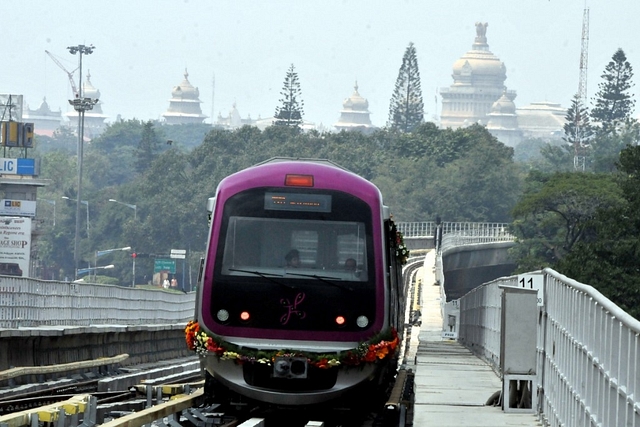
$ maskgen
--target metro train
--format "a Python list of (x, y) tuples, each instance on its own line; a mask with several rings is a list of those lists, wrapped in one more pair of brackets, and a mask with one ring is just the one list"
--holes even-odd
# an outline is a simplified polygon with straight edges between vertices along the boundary
[(205, 395), (218, 397), (221, 393), (269, 404), (295, 406), (321, 404), (333, 401), (350, 392), (383, 388), (395, 374), (404, 324), (404, 298), (402, 264), (408, 253), (377, 187), (363, 178), (327, 160), (275, 158), (233, 174), (222, 180), (207, 206), (210, 217), (210, 231), (197, 289), (195, 318), (185, 328), (187, 345), (198, 353), (206, 376)]

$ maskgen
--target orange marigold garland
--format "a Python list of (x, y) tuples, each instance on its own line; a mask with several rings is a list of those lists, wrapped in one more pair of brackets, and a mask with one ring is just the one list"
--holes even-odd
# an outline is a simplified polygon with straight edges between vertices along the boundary
[(328, 354), (309, 354), (292, 350), (268, 351), (261, 351), (238, 347), (222, 340), (218, 337), (210, 336), (205, 332), (201, 331), (197, 321), (189, 321), (185, 328), (185, 335), (187, 347), (200, 355), (212, 354), (223, 360), (233, 360), (239, 363), (253, 363), (272, 364), (276, 356), (306, 357), (310, 365), (322, 369), (328, 369), (340, 366), (356, 366), (366, 363), (374, 363), (391, 357), (395, 354), (399, 341), (397, 333), (393, 327), (367, 341), (360, 344), (357, 348), (344, 352)]

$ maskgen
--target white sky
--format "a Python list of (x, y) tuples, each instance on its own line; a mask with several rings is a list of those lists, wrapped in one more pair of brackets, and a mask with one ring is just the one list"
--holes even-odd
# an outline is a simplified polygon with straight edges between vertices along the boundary
[[(412, 41), (417, 49), (426, 118), (436, 113), (435, 96), (439, 89), (451, 85), (452, 64), (470, 49), (475, 37), (475, 21), (488, 22), (487, 36), (490, 50), (506, 64), (508, 89), (517, 91), (516, 106), (539, 101), (556, 102), (567, 108), (578, 87), (582, 18), (586, 0), (261, 0), (0, 0), (0, 59), (0, 93), (24, 94), (24, 103), (36, 109), (45, 95), (51, 108), (67, 112), (72, 95), (67, 76), (45, 53), (47, 49), (58, 57), (69, 71), (77, 67), (77, 57), (67, 52), (68, 45), (93, 44), (97, 49), (83, 60), (83, 75), (89, 68), (93, 85), (100, 90), (103, 111), (112, 122), (119, 113), (125, 119), (158, 119), (168, 107), (172, 88), (180, 83), (187, 67), (191, 84), (199, 88), (202, 111), (208, 116), (227, 115), (234, 101), (242, 117), (270, 117), (275, 111), (288, 67), (294, 63), (301, 86), (305, 120), (330, 126), (338, 120), (343, 100), (351, 95), (356, 79), (360, 94), (368, 100), (373, 124), (383, 126), (387, 119), (389, 103), (406, 46)], [(635, 72), (634, 82), (640, 78), (640, 0), (587, 0), (590, 18), (588, 98), (594, 97), (601, 74), (617, 48), (623, 48)], [(631, 90), (637, 96), (640, 85)]]

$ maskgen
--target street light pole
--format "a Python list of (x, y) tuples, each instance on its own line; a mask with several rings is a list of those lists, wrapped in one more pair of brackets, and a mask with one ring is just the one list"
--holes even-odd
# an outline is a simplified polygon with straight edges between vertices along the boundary
[(82, 188), (82, 169), (83, 149), (84, 127), (84, 114), (86, 110), (91, 110), (97, 101), (92, 99), (83, 97), (82, 76), (82, 58), (83, 54), (89, 55), (93, 52), (94, 46), (77, 45), (68, 47), (69, 52), (74, 55), (79, 52), (79, 83), (78, 92), (75, 99), (68, 101), (78, 113), (78, 141), (77, 146), (78, 182), (76, 212), (75, 238), (74, 247), (74, 255), (76, 271), (76, 279), (80, 261), (79, 250), (79, 238), (80, 222), (79, 215), (81, 206)]
[[(131, 247), (127, 246), (128, 247), (116, 248), (112, 249), (100, 250), (95, 252), (94, 263), (94, 267), (98, 266), (97, 265), (97, 258), (103, 255), (104, 255), (117, 251), (127, 251), (131, 250)], [(94, 282), (96, 279), (96, 271), (94, 271)]]
[(94, 271), (100, 269), (113, 269), (115, 266), (112, 264), (109, 265), (96, 267), (91, 267), (79, 269), (76, 269), (76, 277), (82, 274), (91, 273), (89, 272)]
[(114, 202), (128, 207), (134, 210), (134, 221), (138, 220), (137, 219), (137, 206), (134, 204), (130, 204), (118, 201), (119, 200), (112, 199), (108, 199), (109, 202)]

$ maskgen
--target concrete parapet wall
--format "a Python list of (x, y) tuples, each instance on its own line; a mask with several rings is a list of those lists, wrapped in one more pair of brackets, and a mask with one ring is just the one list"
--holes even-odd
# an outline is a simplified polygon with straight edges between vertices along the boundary
[(126, 353), (130, 356), (119, 365), (124, 366), (155, 362), (161, 360), (185, 357), (194, 355), (186, 346), (183, 323), (173, 325), (128, 326), (118, 325), (108, 325), (81, 327), (26, 328), (6, 330), (0, 330), (0, 372), (14, 367), (33, 366), (44, 366), (77, 362), (115, 356)]
[(479, 285), (501, 277), (511, 275), (516, 268), (516, 264), (509, 258), (508, 249), (513, 246), (515, 242), (496, 242), (492, 243), (484, 243), (452, 247), (442, 252), (442, 267), (445, 280), (444, 284), (447, 302), (459, 298)]

